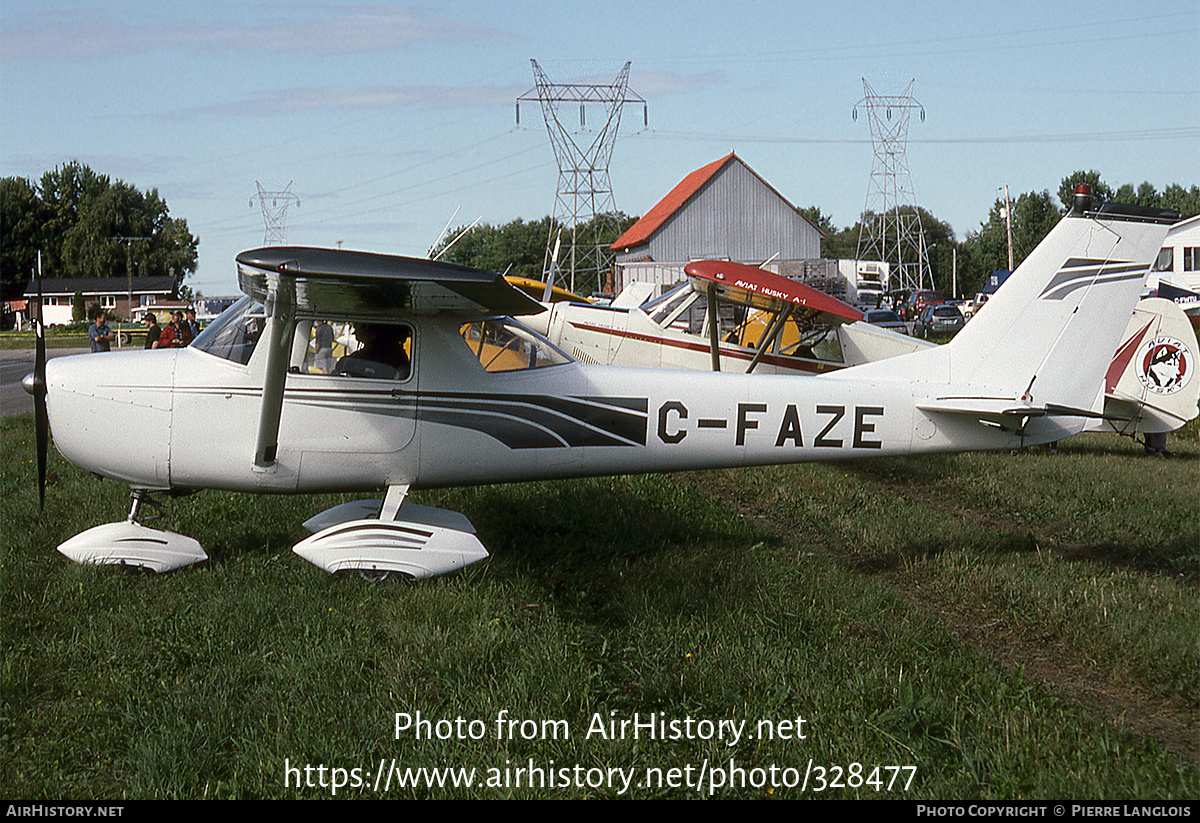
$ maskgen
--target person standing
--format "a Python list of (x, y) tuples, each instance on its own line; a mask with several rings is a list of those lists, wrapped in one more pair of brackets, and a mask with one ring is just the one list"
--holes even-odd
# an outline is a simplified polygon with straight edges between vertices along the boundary
[(318, 319), (314, 331), (316, 351), (315, 356), (315, 366), (321, 374), (331, 374), (334, 368), (333, 353), (333, 346), (335, 335), (333, 327), (324, 319)]
[(108, 326), (106, 322), (106, 312), (101, 309), (96, 312), (93, 324), (89, 327), (88, 332), (92, 352), (109, 352), (111, 348), (111, 342), (115, 339), (115, 335)]
[(175, 329), (174, 341), (173, 346), (181, 348), (186, 347), (190, 344), (193, 336), (190, 327), (186, 321), (182, 311), (176, 310), (172, 315), (172, 324)]
[(159, 341), (162, 331), (161, 327), (158, 325), (156, 315), (151, 312), (146, 312), (143, 317), (143, 321), (147, 326), (147, 330), (144, 343), (144, 349), (151, 349), (159, 347)]
[(184, 320), (189, 332), (189, 340), (193, 339), (199, 335), (200, 331), (196, 318), (196, 313), (194, 309), (190, 307), (184, 310)]

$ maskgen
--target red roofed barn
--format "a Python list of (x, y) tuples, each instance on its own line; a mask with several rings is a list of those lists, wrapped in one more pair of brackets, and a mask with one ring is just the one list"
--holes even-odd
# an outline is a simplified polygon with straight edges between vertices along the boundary
[(772, 258), (779, 260), (819, 259), (822, 233), (793, 206), (733, 153), (726, 156), (689, 174), (611, 246), (617, 257), (617, 291), (633, 280), (669, 284), (683, 279), (683, 266), (694, 259), (724, 259), (756, 265)]

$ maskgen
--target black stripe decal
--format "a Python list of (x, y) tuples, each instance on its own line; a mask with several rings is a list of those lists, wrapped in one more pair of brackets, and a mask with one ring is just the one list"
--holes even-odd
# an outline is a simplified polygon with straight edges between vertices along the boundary
[(1051, 300), (1061, 300), (1075, 290), (1096, 284), (1118, 282), (1145, 277), (1148, 268), (1145, 263), (1111, 262), (1095, 259), (1070, 258), (1054, 276), (1039, 297)]

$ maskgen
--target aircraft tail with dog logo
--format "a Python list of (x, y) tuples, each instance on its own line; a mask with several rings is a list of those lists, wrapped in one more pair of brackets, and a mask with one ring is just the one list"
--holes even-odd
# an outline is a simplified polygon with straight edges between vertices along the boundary
[(931, 391), (918, 407), (931, 414), (975, 416), (983, 423), (1032, 435), (1050, 424), (1064, 436), (1082, 430), (1087, 420), (1104, 418), (1105, 376), (1111, 357), (1096, 356), (1098, 352), (1116, 352), (1122, 341), (1122, 333), (1175, 212), (1109, 203), (1093, 211), (1087, 191), (1078, 191), (1072, 209), (959, 334), (948, 345), (852, 369), (834, 376), (859, 379), (877, 373), (882, 377), (900, 374)]

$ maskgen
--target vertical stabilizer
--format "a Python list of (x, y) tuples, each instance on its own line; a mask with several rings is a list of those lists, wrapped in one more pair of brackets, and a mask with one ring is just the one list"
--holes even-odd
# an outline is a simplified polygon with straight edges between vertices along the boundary
[(969, 396), (1000, 399), (1043, 408), (1055, 406), (1100, 412), (1106, 371), (1139, 296), (1149, 268), (1160, 248), (1173, 213), (1110, 204), (1097, 211), (1084, 210), (1078, 202), (946, 349), (949, 383)]

